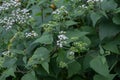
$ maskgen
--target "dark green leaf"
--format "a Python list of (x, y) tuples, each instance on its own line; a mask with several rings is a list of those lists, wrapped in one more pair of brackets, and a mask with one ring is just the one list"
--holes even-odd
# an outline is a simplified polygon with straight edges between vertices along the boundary
[(77, 24), (77, 23), (71, 20), (68, 21), (67, 22), (66, 20), (65, 25), (70, 26)]
[(105, 57), (101, 56), (98, 56), (96, 57), (92, 60), (91, 60), (90, 64), (91, 68), (97, 72), (98, 73), (104, 76), (108, 76), (109, 74), (108, 66), (106, 61)]
[(88, 32), (85, 32), (77, 30), (73, 30), (71, 31), (67, 31), (66, 35), (67, 35), (68, 38), (77, 37), (82, 37), (88, 34)]
[(94, 78), (94, 80), (114, 80), (112, 79), (116, 76), (114, 75), (110, 75), (107, 77), (106, 77), (99, 75), (95, 75)]
[(108, 23), (104, 23), (100, 24), (99, 31), (99, 36), (101, 40), (102, 40), (107, 37), (107, 38), (112, 37), (116, 35), (120, 32), (120, 30), (119, 26), (117, 26), (114, 24), (110, 22), (106, 22)]
[(52, 34), (43, 34), (41, 37), (34, 41), (34, 43), (38, 43), (47, 44), (51, 44), (53, 42), (53, 38)]
[(95, 26), (97, 22), (97, 21), (103, 16), (95, 12), (92, 12), (90, 16), (93, 23), (93, 26)]
[(120, 25), (120, 15), (115, 15), (112, 20), (114, 21), (112, 22), (118, 25)]
[(75, 74), (76, 74), (81, 70), (81, 66), (79, 62), (75, 61), (71, 62), (73, 63), (68, 64), (68, 77), (70, 77)]
[(112, 41), (108, 43), (107, 43), (103, 46), (104, 48), (105, 49), (114, 53), (120, 54), (117, 46), (119, 43), (119, 41)]
[(115, 10), (113, 9), (117, 8), (117, 3), (113, 0), (103, 0), (102, 5), (101, 3), (101, 8), (104, 10), (108, 11), (111, 10)]
[(36, 75), (35, 77), (35, 73), (36, 72), (32, 71), (28, 73), (23, 76), (21, 80), (37, 80)]
[(6, 58), (3, 64), (4, 67), (8, 67), (9, 68), (14, 66), (17, 60), (17, 58), (12, 58), (6, 57)]

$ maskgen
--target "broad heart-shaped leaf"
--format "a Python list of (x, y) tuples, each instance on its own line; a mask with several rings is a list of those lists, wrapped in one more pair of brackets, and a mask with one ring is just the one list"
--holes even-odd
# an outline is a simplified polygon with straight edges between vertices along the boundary
[(105, 22), (104, 24), (104, 22), (100, 24), (99, 29), (99, 36), (101, 40), (102, 40), (107, 37), (107, 38), (112, 37), (116, 35), (120, 32), (120, 27), (116, 25), (111, 22)]
[(75, 30), (71, 30), (67, 31), (66, 36), (69, 38), (76, 37), (80, 37), (84, 36), (88, 34), (88, 32), (84, 32), (76, 29)]
[(120, 53), (117, 46), (118, 44), (119, 46), (120, 42), (119, 40), (114, 40), (116, 41), (112, 41), (107, 43), (102, 47), (106, 50), (108, 50), (114, 53), (120, 54)]
[(81, 66), (79, 62), (75, 61), (74, 61), (69, 64), (68, 65), (68, 77), (70, 77), (75, 74), (76, 74), (81, 70)]
[(108, 11), (113, 10), (117, 8), (117, 3), (113, 0), (103, 0), (103, 3), (102, 1), (101, 6), (102, 10), (104, 10)]
[(47, 44), (51, 44), (53, 42), (53, 38), (52, 34), (47, 33), (43, 33), (43, 35), (32, 43), (36, 43)]
[(92, 61), (91, 59), (90, 66), (90, 67), (98, 73), (106, 77), (107, 76), (109, 75), (109, 71), (108, 66), (106, 60), (104, 56), (99, 56), (95, 57)]
[(49, 58), (49, 54), (50, 52), (44, 47), (39, 47), (41, 48), (36, 48), (38, 49), (34, 52), (33, 56), (29, 59), (27, 66), (31, 66), (37, 64), (41, 64), (44, 69), (49, 73), (49, 64), (48, 66)]
[(35, 77), (35, 73), (36, 72), (32, 71), (28, 73), (23, 76), (21, 80), (37, 80), (36, 75)]
[(101, 15), (96, 12), (92, 12), (90, 16), (94, 27), (95, 27), (95, 26), (97, 22), (102, 16), (103, 15)]
[[(37, 49), (34, 53), (32, 57), (32, 59), (38, 58), (39, 59), (43, 60), (47, 59), (49, 57), (49, 53), (51, 52), (47, 51), (49, 50), (44, 47), (39, 47), (41, 48), (37, 48)], [(47, 61), (48, 60), (46, 60), (46, 61)]]
[(96, 75), (94, 76), (94, 80), (114, 80), (112, 79), (116, 76), (113, 74), (112, 74), (107, 77), (105, 77), (101, 75)]

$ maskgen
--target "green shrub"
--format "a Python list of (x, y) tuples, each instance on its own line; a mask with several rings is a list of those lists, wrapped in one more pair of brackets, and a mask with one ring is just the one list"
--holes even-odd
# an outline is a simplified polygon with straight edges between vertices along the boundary
[(120, 64), (120, 35), (120, 9), (119, 0), (0, 0), (0, 80), (119, 80), (120, 78), (120, 68), (119, 70)]

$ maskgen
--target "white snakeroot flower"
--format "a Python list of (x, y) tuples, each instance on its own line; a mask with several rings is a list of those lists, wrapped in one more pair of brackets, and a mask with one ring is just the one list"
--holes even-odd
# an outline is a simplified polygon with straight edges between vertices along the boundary
[(39, 35), (34, 31), (32, 31), (28, 33), (25, 33), (25, 37), (27, 38), (31, 37), (35, 37)]
[(84, 4), (78, 7), (81, 7), (79, 8), (87, 9), (89, 7)]
[(95, 2), (100, 2), (98, 1), (102, 2), (104, 0), (87, 0), (88, 4), (90, 2), (94, 3)]
[(69, 55), (74, 55), (75, 54), (72, 50), (71, 52), (70, 50)]
[(67, 32), (63, 31), (60, 31), (59, 34), (65, 34)]
[(52, 14), (59, 14), (57, 15), (65, 13), (68, 14), (68, 11), (67, 11), (65, 6), (61, 6), (61, 7), (52, 12)]
[(0, 25), (1, 25), (7, 30), (13, 27), (14, 23), (23, 24), (27, 23), (28, 19), (32, 18), (31, 17), (29, 12), (30, 11), (25, 8), (24, 9), (20, 9), (21, 3), (17, 0), (9, 0), (7, 1), (3, 1), (3, 2), (0, 6), (0, 13), (5, 12), (3, 11), (8, 11), (9, 13), (8, 14), (10, 15), (7, 16), (3, 14), (2, 13), (3, 18), (2, 16), (0, 20)]
[(53, 14), (60, 14), (60, 10), (58, 9), (56, 9), (56, 10), (51, 13)]
[(70, 51), (68, 52), (67, 53), (67, 58), (71, 60), (75, 58), (74, 54), (75, 56), (75, 52), (71, 51)]
[(59, 40), (57, 41), (57, 45), (62, 48), (64, 44), (67, 44), (67, 41), (65, 41), (69, 38), (64, 34), (67, 32), (63, 31), (60, 31), (58, 37)]
[(10, 51), (6, 51), (2, 52), (3, 55), (6, 56), (10, 54)]
[(63, 34), (59, 35), (58, 36), (59, 40), (65, 40), (69, 38), (67, 37)]
[(15, 0), (12, 0), (8, 1), (3, 1), (2, 5), (0, 7), (0, 12), (4, 10), (7, 10), (13, 7), (17, 7), (21, 5), (21, 3)]

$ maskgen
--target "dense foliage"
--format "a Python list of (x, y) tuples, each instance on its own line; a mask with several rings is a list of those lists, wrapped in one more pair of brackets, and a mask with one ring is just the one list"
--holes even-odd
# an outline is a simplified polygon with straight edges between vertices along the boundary
[(0, 80), (120, 80), (120, 0), (0, 0)]

